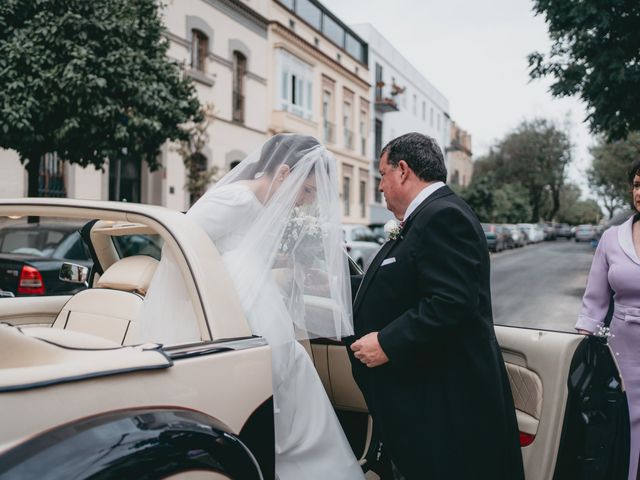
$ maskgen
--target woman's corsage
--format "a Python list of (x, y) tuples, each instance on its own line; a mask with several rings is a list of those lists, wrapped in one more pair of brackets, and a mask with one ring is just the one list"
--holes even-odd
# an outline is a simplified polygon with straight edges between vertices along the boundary
[(384, 232), (388, 235), (390, 240), (395, 240), (401, 236), (402, 230), (400, 223), (392, 219), (387, 222), (384, 226)]

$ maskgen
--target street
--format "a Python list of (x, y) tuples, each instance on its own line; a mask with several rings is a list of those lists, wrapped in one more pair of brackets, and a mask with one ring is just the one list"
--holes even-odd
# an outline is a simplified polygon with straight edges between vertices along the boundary
[(561, 239), (491, 255), (491, 282), (494, 323), (498, 325), (507, 325), (573, 332), (593, 255), (595, 250), (589, 243), (578, 243)]

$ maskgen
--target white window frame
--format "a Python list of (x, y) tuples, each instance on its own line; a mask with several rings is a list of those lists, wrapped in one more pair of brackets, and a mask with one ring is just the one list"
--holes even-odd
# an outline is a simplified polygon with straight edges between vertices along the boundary
[(277, 52), (277, 63), (278, 79), (276, 107), (277, 110), (285, 110), (308, 120), (313, 120), (313, 68), (295, 56), (284, 50), (280, 49)]

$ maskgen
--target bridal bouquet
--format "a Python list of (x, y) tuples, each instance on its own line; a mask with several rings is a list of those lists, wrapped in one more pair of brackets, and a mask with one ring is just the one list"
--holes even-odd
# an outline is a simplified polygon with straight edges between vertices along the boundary
[[(309, 250), (310, 247), (315, 250), (322, 246), (322, 241), (324, 234), (322, 225), (317, 215), (313, 215), (308, 213), (300, 207), (295, 207), (290, 218), (285, 228), (280, 247), (280, 253), (289, 253), (294, 250), (299, 251), (302, 249)], [(314, 253), (310, 251), (306, 253)]]

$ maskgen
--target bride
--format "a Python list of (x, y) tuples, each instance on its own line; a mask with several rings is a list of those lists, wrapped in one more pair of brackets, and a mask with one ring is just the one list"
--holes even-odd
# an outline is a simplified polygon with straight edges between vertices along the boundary
[[(335, 158), (312, 137), (293, 134), (280, 134), (269, 139), (260, 150), (245, 159), (199, 199), (187, 213), (188, 217), (203, 228), (215, 244), (233, 281), (252, 332), (266, 339), (272, 348), (272, 359), (276, 453), (276, 474), (280, 480), (317, 479), (363, 479), (363, 473), (351, 450), (311, 359), (298, 340), (321, 337), (338, 339), (352, 334), (351, 301), (348, 268), (343, 252)], [(141, 340), (172, 344), (200, 341), (195, 315), (185, 315), (189, 301), (175, 261), (164, 249), (163, 257), (149, 288), (139, 320)]]

